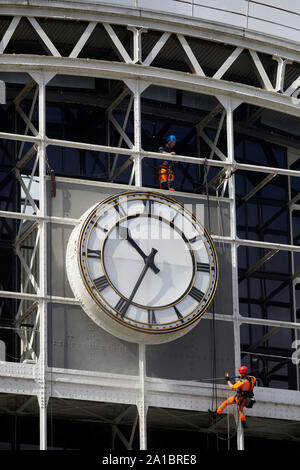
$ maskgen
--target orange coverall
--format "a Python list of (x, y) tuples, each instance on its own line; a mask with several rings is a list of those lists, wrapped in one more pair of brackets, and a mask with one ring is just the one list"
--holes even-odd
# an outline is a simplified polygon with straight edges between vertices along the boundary
[(174, 186), (173, 188), (174, 180), (174, 172), (172, 166), (167, 161), (165, 162), (159, 166), (158, 174), (158, 178), (160, 183), (160, 189), (162, 189), (162, 185), (163, 183), (167, 183), (168, 189), (174, 191)]
[[(239, 393), (235, 393), (237, 394), (231, 396), (221, 404), (217, 410), (217, 414), (221, 414), (228, 404), (233, 404), (234, 402), (237, 403), (237, 407), (239, 415), (241, 421), (246, 421), (246, 419), (245, 415), (243, 411), (245, 403), (245, 398), (239, 396)], [(255, 377), (251, 376), (251, 377), (243, 379), (241, 379), (232, 386), (232, 389), (239, 391), (248, 391), (249, 389), (253, 389), (256, 379)], [(250, 383), (250, 379), (251, 381), (253, 383)]]

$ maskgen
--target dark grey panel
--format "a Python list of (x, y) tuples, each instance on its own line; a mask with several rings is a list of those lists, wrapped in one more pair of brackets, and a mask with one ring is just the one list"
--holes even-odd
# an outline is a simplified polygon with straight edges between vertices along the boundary
[(106, 332), (95, 324), (83, 311), (80, 307), (74, 306), (66, 306), (53, 304), (49, 307), (48, 318), (49, 340), (49, 363), (50, 367), (67, 368), (81, 370), (88, 370), (111, 373), (134, 375), (138, 375), (138, 345), (130, 343), (120, 340)]
[[(98, 202), (103, 200), (110, 195), (125, 191), (128, 191), (128, 186), (121, 186), (112, 188), (107, 185), (99, 186), (92, 186), (58, 181), (56, 187), (56, 198), (49, 198), (49, 210), (51, 215), (58, 217), (80, 218), (84, 212)], [(206, 198), (197, 200), (193, 197), (183, 197), (173, 193), (170, 195), (186, 206), (188, 210), (193, 212), (205, 226), (212, 235), (230, 236), (230, 204), (223, 201), (218, 201)]]
[[(83, 184), (76, 184), (74, 183), (57, 181), (56, 186), (56, 198), (49, 198), (49, 208), (53, 216), (60, 217), (80, 218), (84, 212), (95, 204), (101, 201), (110, 195), (122, 192), (122, 189), (112, 189), (108, 187), (91, 186)], [(49, 190), (47, 194), (51, 194)], [(123, 191), (127, 190), (125, 187)]]
[(48, 244), (51, 246), (47, 253), (48, 258), (48, 291), (50, 295), (55, 295), (65, 297), (75, 297), (72, 291), (67, 278), (65, 258), (66, 254), (67, 244), (73, 228), (72, 226), (53, 224), (48, 224)]
[[(138, 374), (138, 346), (115, 338), (93, 323), (80, 307), (56, 305), (52, 304), (49, 314), (49, 328), (51, 335), (49, 356), (50, 366), (128, 374)], [(147, 375), (172, 379), (193, 380), (212, 376), (211, 335), (212, 322), (204, 319), (206, 314), (195, 328), (181, 339), (160, 346), (147, 346)], [(90, 207), (112, 194), (127, 190), (128, 188), (113, 188), (63, 182), (57, 182), (57, 197), (48, 200), (52, 216), (78, 218)], [(74, 297), (67, 279), (65, 264), (65, 257), (68, 240), (72, 230), (72, 226), (52, 223), (48, 225), (49, 248), (49, 294), (67, 297)], [(232, 314), (232, 296), (231, 251), (228, 245), (221, 243), (215, 243), (219, 262), (219, 282), (215, 298), (207, 311), (224, 314)], [(197, 203), (193, 198), (181, 198), (176, 195), (176, 199), (181, 201), (202, 218), (204, 212), (205, 226), (213, 233), (219, 234), (221, 211), (224, 222), (224, 235), (229, 235), (229, 204), (223, 203), (219, 206), (216, 201), (209, 201), (209, 219), (206, 199)], [(221, 376), (233, 365), (233, 347), (232, 324), (225, 322), (216, 322), (217, 358), (217, 375)]]
[(207, 310), (210, 312), (214, 312), (219, 314), (232, 315), (232, 306), (233, 302), (232, 295), (232, 274), (231, 251), (231, 247), (225, 244), (219, 243), (217, 244), (215, 243), (219, 266), (219, 279), (217, 289), (212, 303)]
[(172, 342), (156, 346), (147, 346), (146, 352), (147, 366), (147, 376), (152, 377), (177, 380), (196, 380), (212, 378), (212, 374), (215, 373), (215, 377), (223, 377), (226, 370), (234, 373), (234, 357), (233, 324), (230, 322), (215, 321), (215, 337), (216, 351), (215, 372), (213, 372), (213, 365), (214, 365), (212, 348), (213, 342), (213, 321), (202, 319), (194, 329), (181, 338)]

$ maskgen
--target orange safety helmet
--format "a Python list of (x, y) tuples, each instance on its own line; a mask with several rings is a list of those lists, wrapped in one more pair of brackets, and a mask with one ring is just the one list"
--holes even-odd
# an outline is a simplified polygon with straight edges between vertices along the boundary
[(247, 375), (249, 372), (249, 370), (247, 366), (241, 366), (238, 370), (238, 372), (242, 375)]

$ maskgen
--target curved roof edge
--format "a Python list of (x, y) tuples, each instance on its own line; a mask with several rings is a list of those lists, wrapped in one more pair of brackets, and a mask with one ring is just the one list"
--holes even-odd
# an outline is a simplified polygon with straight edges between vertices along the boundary
[(132, 25), (147, 26), (153, 28), (162, 29), (162, 23), (170, 28), (189, 28), (189, 35), (198, 35), (201, 30), (209, 32), (212, 40), (224, 41), (224, 36), (228, 38), (228, 42), (236, 43), (243, 41), (252, 42), (256, 49), (258, 45), (268, 48), (288, 51), (291, 58), (300, 53), (300, 4), (295, 9), (294, 0), (285, 0), (286, 9), (280, 7), (281, 0), (264, 0), (263, 4), (258, 0), (221, 0), (187, 0), (183, 2), (179, 0), (119, 0), (50, 0), (1, 0), (0, 15), (47, 16), (68, 19), (79, 19), (91, 21), (97, 21), (100, 14), (103, 21), (125, 24), (130, 20)]

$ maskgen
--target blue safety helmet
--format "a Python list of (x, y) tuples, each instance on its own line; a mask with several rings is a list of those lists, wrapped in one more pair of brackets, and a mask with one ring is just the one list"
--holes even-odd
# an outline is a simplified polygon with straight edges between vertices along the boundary
[(167, 142), (171, 141), (172, 142), (176, 142), (176, 136), (174, 135), (169, 135), (166, 139)]

